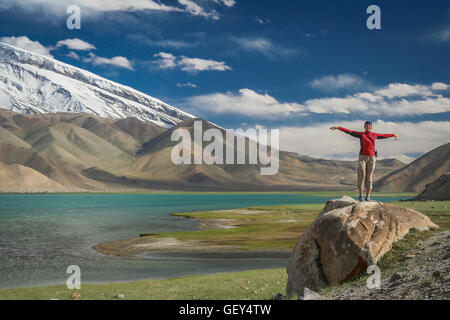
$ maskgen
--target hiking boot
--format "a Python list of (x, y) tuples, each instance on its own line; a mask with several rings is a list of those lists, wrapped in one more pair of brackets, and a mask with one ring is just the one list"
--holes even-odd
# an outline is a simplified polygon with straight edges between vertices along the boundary
[(359, 202), (364, 202), (365, 201), (363, 197), (364, 196), (359, 196)]
[(365, 201), (369, 201), (370, 203), (371, 200), (369, 195), (366, 195), (365, 200)]

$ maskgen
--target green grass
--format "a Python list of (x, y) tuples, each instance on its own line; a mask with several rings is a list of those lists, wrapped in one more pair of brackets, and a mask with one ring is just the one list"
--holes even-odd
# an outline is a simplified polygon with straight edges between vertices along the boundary
[[(359, 193), (356, 191), (321, 191), (317, 192), (299, 192), (303, 194), (298, 196), (319, 197), (324, 197), (335, 198), (343, 196), (358, 197)], [(373, 192), (372, 194), (372, 198), (377, 197), (398, 197), (411, 198), (417, 195), (417, 193), (405, 192), (394, 193), (386, 192)]]
[[(170, 279), (103, 284), (84, 284), (80, 290), (68, 290), (64, 285), (0, 290), (0, 299), (71, 299), (72, 293), (76, 291), (81, 294), (81, 299), (114, 299), (118, 293), (123, 294), (125, 299), (174, 299), (201, 300), (216, 299), (221, 300), (236, 299), (240, 300), (249, 299), (270, 299), (277, 293), (284, 293), (287, 280), (286, 269), (257, 270), (240, 272), (183, 277)], [(211, 241), (216, 237), (224, 243), (233, 244), (235, 240), (248, 248), (263, 248), (277, 250), (291, 250), (300, 233), (314, 218), (323, 205), (293, 205), (258, 207), (249, 209), (257, 212), (253, 215), (242, 215), (232, 211), (219, 213), (221, 219), (235, 219), (243, 224), (236, 228), (207, 231), (173, 233), (163, 234), (167, 236), (185, 237), (183, 239), (200, 238), (206, 241)], [(440, 225), (441, 229), (422, 232), (412, 231), (403, 239), (394, 244), (392, 250), (385, 255), (379, 262), (384, 277), (390, 276), (402, 262), (404, 255), (416, 245), (417, 241), (426, 239), (435, 233), (448, 228), (450, 221), (449, 209), (450, 201), (434, 201), (432, 202), (396, 202), (395, 204), (417, 210), (431, 217), (433, 221)], [(333, 292), (354, 286), (364, 284), (367, 279), (368, 275), (362, 274), (355, 279), (338, 287), (334, 286), (323, 289), (320, 293), (325, 296), (329, 295)], [(201, 212), (176, 215), (205, 219), (218, 217), (216, 212)], [(295, 235), (292, 239), (281, 237), (276, 240), (271, 238), (281, 234), (291, 233)], [(296, 223), (281, 223), (273, 222), (280, 219), (295, 219)], [(268, 231), (270, 236), (265, 237)]]
[(321, 203), (319, 204), (296, 204), (298, 205), (292, 204), (283, 205), (269, 206), (260, 206), (247, 208), (248, 210), (257, 211), (263, 211), (288, 213), (303, 214), (303, 213), (318, 212), (322, 210), (325, 204)]
[[(117, 294), (124, 294), (124, 299), (155, 300), (243, 300), (249, 299), (258, 300), (269, 300), (277, 293), (285, 294), (285, 287), (287, 280), (286, 269), (277, 269), (255, 270), (239, 272), (184, 277), (169, 279), (103, 284), (82, 284), (81, 290), (69, 290), (63, 285), (0, 290), (0, 300), (24, 300), (72, 299), (73, 292), (81, 293), (81, 300), (105, 300), (116, 299)], [(418, 232), (413, 231), (402, 240), (393, 245), (393, 249), (383, 257), (379, 263), (383, 273), (383, 277), (389, 277), (397, 270), (395, 266), (404, 259), (404, 254), (415, 246), (418, 240), (426, 239), (437, 231)], [(339, 291), (358, 285), (364, 285), (369, 275), (362, 274), (352, 281), (338, 286), (330, 286), (320, 291), (321, 295), (328, 296)]]
[(225, 219), (229, 220), (226, 224), (234, 228), (195, 231), (181, 232), (166, 232), (153, 236), (158, 238), (165, 237), (175, 238), (179, 240), (198, 240), (208, 245), (234, 246), (238, 245), (240, 250), (291, 250), (298, 237), (315, 218), (324, 205), (321, 204), (302, 204), (298, 205), (289, 205), (258, 207), (245, 209), (249, 213), (244, 213), (240, 210), (214, 211), (172, 214), (175, 216), (195, 219), (208, 220)]
[(90, 284), (82, 285), (80, 290), (69, 290), (63, 285), (14, 289), (0, 290), (0, 299), (25, 300), (71, 299), (73, 292), (79, 292), (82, 300), (96, 299), (94, 300), (116, 299), (117, 294), (124, 294), (124, 299), (167, 300), (233, 300), (258, 299), (267, 300), (272, 298), (277, 293), (284, 293), (287, 280), (286, 269), (270, 269), (268, 270), (258, 270), (239, 272), (185, 277), (161, 280), (149, 280), (133, 282), (105, 284)]
[[(297, 240), (300, 233), (304, 231), (322, 209), (324, 204), (299, 204), (295, 205), (291, 204), (286, 205), (253, 207), (245, 209), (253, 214), (244, 214), (241, 209), (221, 211), (212, 211), (188, 213), (182, 213), (172, 214), (173, 216), (204, 220), (225, 219), (230, 220), (225, 223), (234, 228), (181, 232), (169, 232), (152, 235), (155, 238), (162, 238), (166, 237), (175, 238), (181, 241), (186, 240), (197, 240), (202, 242), (207, 245), (234, 246), (238, 245), (240, 250), (291, 250)], [(420, 210), (431, 215), (441, 214), (445, 211), (437, 211), (426, 205), (421, 205)], [(414, 202), (395, 202), (395, 204), (417, 207), (419, 205)], [(388, 196), (396, 197), (400, 194), (383, 194), (383, 196)], [(445, 205), (435, 204), (444, 210)], [(336, 193), (337, 196), (343, 193)], [(438, 222), (438, 217), (434, 216)], [(319, 193), (320, 197), (324, 194)]]

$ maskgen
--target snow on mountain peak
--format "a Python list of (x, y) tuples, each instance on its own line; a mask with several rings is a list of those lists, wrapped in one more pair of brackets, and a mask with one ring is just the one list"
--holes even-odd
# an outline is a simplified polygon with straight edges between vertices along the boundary
[(61, 62), (49, 57), (27, 51), (2, 42), (0, 42), (0, 107), (24, 114), (35, 114), (61, 112), (85, 112), (104, 117), (121, 118), (134, 117), (144, 121), (152, 122), (160, 126), (169, 128), (187, 119), (195, 117), (148, 95), (131, 88), (106, 79), (87, 71)]

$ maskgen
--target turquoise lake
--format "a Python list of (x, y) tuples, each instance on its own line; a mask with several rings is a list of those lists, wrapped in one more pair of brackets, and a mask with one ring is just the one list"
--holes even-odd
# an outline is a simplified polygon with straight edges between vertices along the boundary
[[(93, 245), (104, 242), (136, 237), (143, 233), (174, 231), (196, 230), (199, 226), (195, 220), (171, 217), (169, 213), (238, 208), (265, 205), (312, 203), (325, 203), (330, 197), (321, 197), (305, 194), (219, 194), (209, 193), (183, 194), (170, 193), (166, 194), (0, 194), (0, 288), (18, 287), (66, 283), (67, 276), (66, 271), (69, 265), (80, 266), (82, 283), (118, 282), (152, 278), (163, 278), (190, 275), (256, 269), (285, 267), (289, 257), (281, 257), (193, 258), (121, 258), (101, 255), (91, 249)], [(401, 199), (397, 197), (375, 198), (380, 201), (389, 201)]]

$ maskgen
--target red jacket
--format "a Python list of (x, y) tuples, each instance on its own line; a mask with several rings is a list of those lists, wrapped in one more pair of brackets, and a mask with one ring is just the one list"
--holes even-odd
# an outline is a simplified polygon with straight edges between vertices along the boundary
[(347, 129), (342, 127), (338, 127), (339, 130), (348, 134), (352, 136), (360, 139), (361, 148), (360, 151), (360, 155), (370, 156), (374, 156), (375, 154), (375, 143), (376, 139), (384, 139), (396, 136), (393, 134), (381, 134), (370, 132), (371, 133), (365, 132), (358, 132)]

